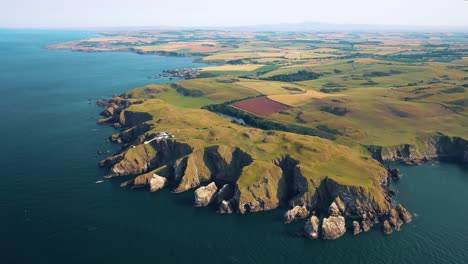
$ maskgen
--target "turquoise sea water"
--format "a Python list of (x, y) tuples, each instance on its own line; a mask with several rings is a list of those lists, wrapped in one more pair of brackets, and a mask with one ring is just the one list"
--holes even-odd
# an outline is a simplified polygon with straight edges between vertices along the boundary
[(84, 53), (44, 49), (43, 45), (93, 36), (93, 32), (71, 31), (28, 31), (0, 30), (0, 258), (2, 263), (278, 263), (468, 263), (468, 168), (450, 164), (436, 163), (415, 167), (401, 166), (404, 176), (394, 187), (399, 191), (396, 199), (417, 215), (413, 222), (391, 236), (384, 236), (377, 230), (354, 237), (350, 233), (336, 241), (306, 240), (293, 236), (303, 223), (284, 225), (281, 220), (282, 210), (239, 216), (216, 215), (210, 208), (193, 208), (193, 192), (175, 195), (168, 190), (152, 193), (118, 187), (121, 179), (107, 180), (102, 184), (94, 184), (107, 172), (96, 165), (102, 157), (96, 154), (99, 149), (117, 150), (117, 146), (104, 142), (114, 130), (108, 126), (95, 124), (100, 108), (87, 102), (89, 97), (95, 100), (136, 87), (163, 80), (147, 79), (165, 69), (198, 66), (189, 58), (145, 56), (128, 53)]

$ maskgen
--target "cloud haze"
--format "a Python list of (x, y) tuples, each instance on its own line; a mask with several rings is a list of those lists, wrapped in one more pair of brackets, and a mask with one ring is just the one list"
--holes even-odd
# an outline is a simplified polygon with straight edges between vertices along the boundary
[(117, 0), (83, 0), (77, 1), (59, 0), (15, 0), (2, 3), (0, 10), (0, 27), (111, 27), (144, 26), (240, 26), (262, 24), (293, 23), (309, 21), (344, 24), (412, 25), (466, 26), (468, 29), (468, 1), (464, 0), (328, 0), (321, 1), (311, 0), (233, 0), (229, 1), (215, 0), (133, 0), (129, 1)]

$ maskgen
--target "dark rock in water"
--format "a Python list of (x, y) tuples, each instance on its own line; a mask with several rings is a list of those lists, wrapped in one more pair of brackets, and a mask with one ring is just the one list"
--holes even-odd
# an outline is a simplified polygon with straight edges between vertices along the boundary
[(233, 211), (231, 206), (229, 202), (229, 201), (224, 200), (222, 201), (221, 202), (219, 208), (217, 212), (221, 214), (231, 214)]
[(390, 176), (392, 180), (399, 180), (401, 176), (401, 173), (399, 169), (397, 168), (393, 169), (392, 170), (389, 166), (387, 170), (388, 171), (388, 175)]
[(116, 129), (121, 127), (121, 124), (119, 123), (114, 123), (113, 125), (114, 129), (115, 127)]
[(362, 226), (362, 231), (366, 232), (370, 230), (372, 228), (373, 224), (373, 222), (366, 218), (364, 219), (363, 220), (361, 224)]
[(385, 220), (383, 224), (382, 229), (384, 233), (384, 234), (388, 235), (392, 233), (393, 233), (393, 229), (390, 224), (388, 220)]
[(399, 214), (399, 218), (405, 222), (403, 223), (410, 223), (412, 221), (412, 217), (410, 213), (408, 212), (406, 208), (404, 208), (400, 203), (396, 208), (396, 210)]
[(101, 155), (107, 154), (111, 151), (107, 150), (98, 150), (98, 154)]
[(98, 124), (102, 124), (110, 121), (114, 118), (111, 116), (103, 118), (99, 119), (96, 123)]
[(108, 106), (109, 104), (109, 102), (105, 100), (98, 100), (96, 103), (97, 105), (102, 107), (104, 106)]
[(234, 190), (227, 184), (225, 184), (219, 191), (216, 195), (216, 200), (218, 205), (219, 204), (223, 201), (226, 200), (226, 201), (230, 200), (233, 196), (234, 194)]
[(319, 218), (314, 215), (313, 214), (307, 221), (304, 227), (304, 232), (306, 236), (306, 237), (310, 238), (315, 239), (319, 237), (319, 225), (320, 221)]
[(403, 225), (403, 221), (400, 219), (400, 215), (399, 214), (396, 210), (397, 209), (391, 209), (391, 211), (389, 213), (389, 217), (388, 221), (393, 229), (394, 229), (398, 231), (401, 229), (401, 225)]
[(356, 235), (362, 232), (361, 226), (360, 226), (359, 222), (355, 221), (353, 221), (353, 234)]
[(286, 223), (290, 223), (295, 220), (299, 219), (303, 219), (307, 217), (309, 214), (309, 212), (306, 206), (296, 206), (284, 213), (284, 222)]

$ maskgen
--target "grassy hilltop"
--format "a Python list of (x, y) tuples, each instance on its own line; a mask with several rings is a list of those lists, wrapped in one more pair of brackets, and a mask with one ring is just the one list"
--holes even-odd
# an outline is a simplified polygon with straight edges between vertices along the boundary
[[(108, 119), (125, 129), (111, 138), (123, 144), (123, 152), (100, 163), (111, 168), (111, 176), (134, 175), (129, 183), (139, 187), (149, 185), (155, 173), (169, 180), (175, 192), (186, 191), (212, 181), (231, 186), (233, 193), (225, 199), (240, 213), (274, 209), (280, 206), (304, 206), (324, 216), (334, 201), (343, 215), (360, 220), (363, 228), (379, 221), (390, 221), (392, 228), (399, 229), (398, 217), (408, 213), (401, 207), (394, 208), (391, 202), (387, 170), (377, 161), (394, 160), (409, 162), (446, 158), (468, 163), (468, 39), (465, 34), (445, 33), (337, 33), (190, 31), (105, 32), (102, 37), (54, 45), (50, 47), (86, 51), (104, 51), (127, 50), (143, 54), (156, 54), (172, 56), (194, 56), (197, 60), (213, 64), (198, 71), (188, 79), (168, 84), (150, 85), (133, 89), (114, 99), (116, 105)], [(163, 131), (171, 132), (176, 138), (144, 143)]]

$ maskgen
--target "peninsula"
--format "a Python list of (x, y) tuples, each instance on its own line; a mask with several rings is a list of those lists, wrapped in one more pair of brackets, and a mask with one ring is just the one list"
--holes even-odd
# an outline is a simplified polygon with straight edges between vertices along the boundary
[(394, 203), (391, 182), (399, 179), (399, 172), (384, 166), (382, 162), (393, 161), (415, 164), (435, 160), (468, 163), (468, 44), (466, 35), (458, 33), (348, 33), (188, 31), (144, 31), (103, 33), (101, 37), (53, 45), (48, 48), (91, 52), (122, 51), (171, 56), (192, 56), (197, 60), (211, 65), (201, 69), (167, 69), (159, 78), (178, 78), (175, 83), (149, 85), (131, 90), (98, 104), (105, 107), (99, 122), (112, 124), (118, 131), (110, 139), (122, 145), (121, 152), (99, 162), (100, 166), (109, 167), (109, 177), (132, 176), (123, 186), (143, 187), (153, 192), (168, 187), (176, 193), (194, 190), (194, 206), (212, 206), (214, 211), (225, 214), (236, 213), (242, 214), (276, 209), (284, 211), (284, 222), (302, 221), (304, 225), (301, 235), (311, 238), (336, 239), (349, 230), (356, 235), (376, 227), (389, 234), (412, 221), (412, 215), (403, 205)]

